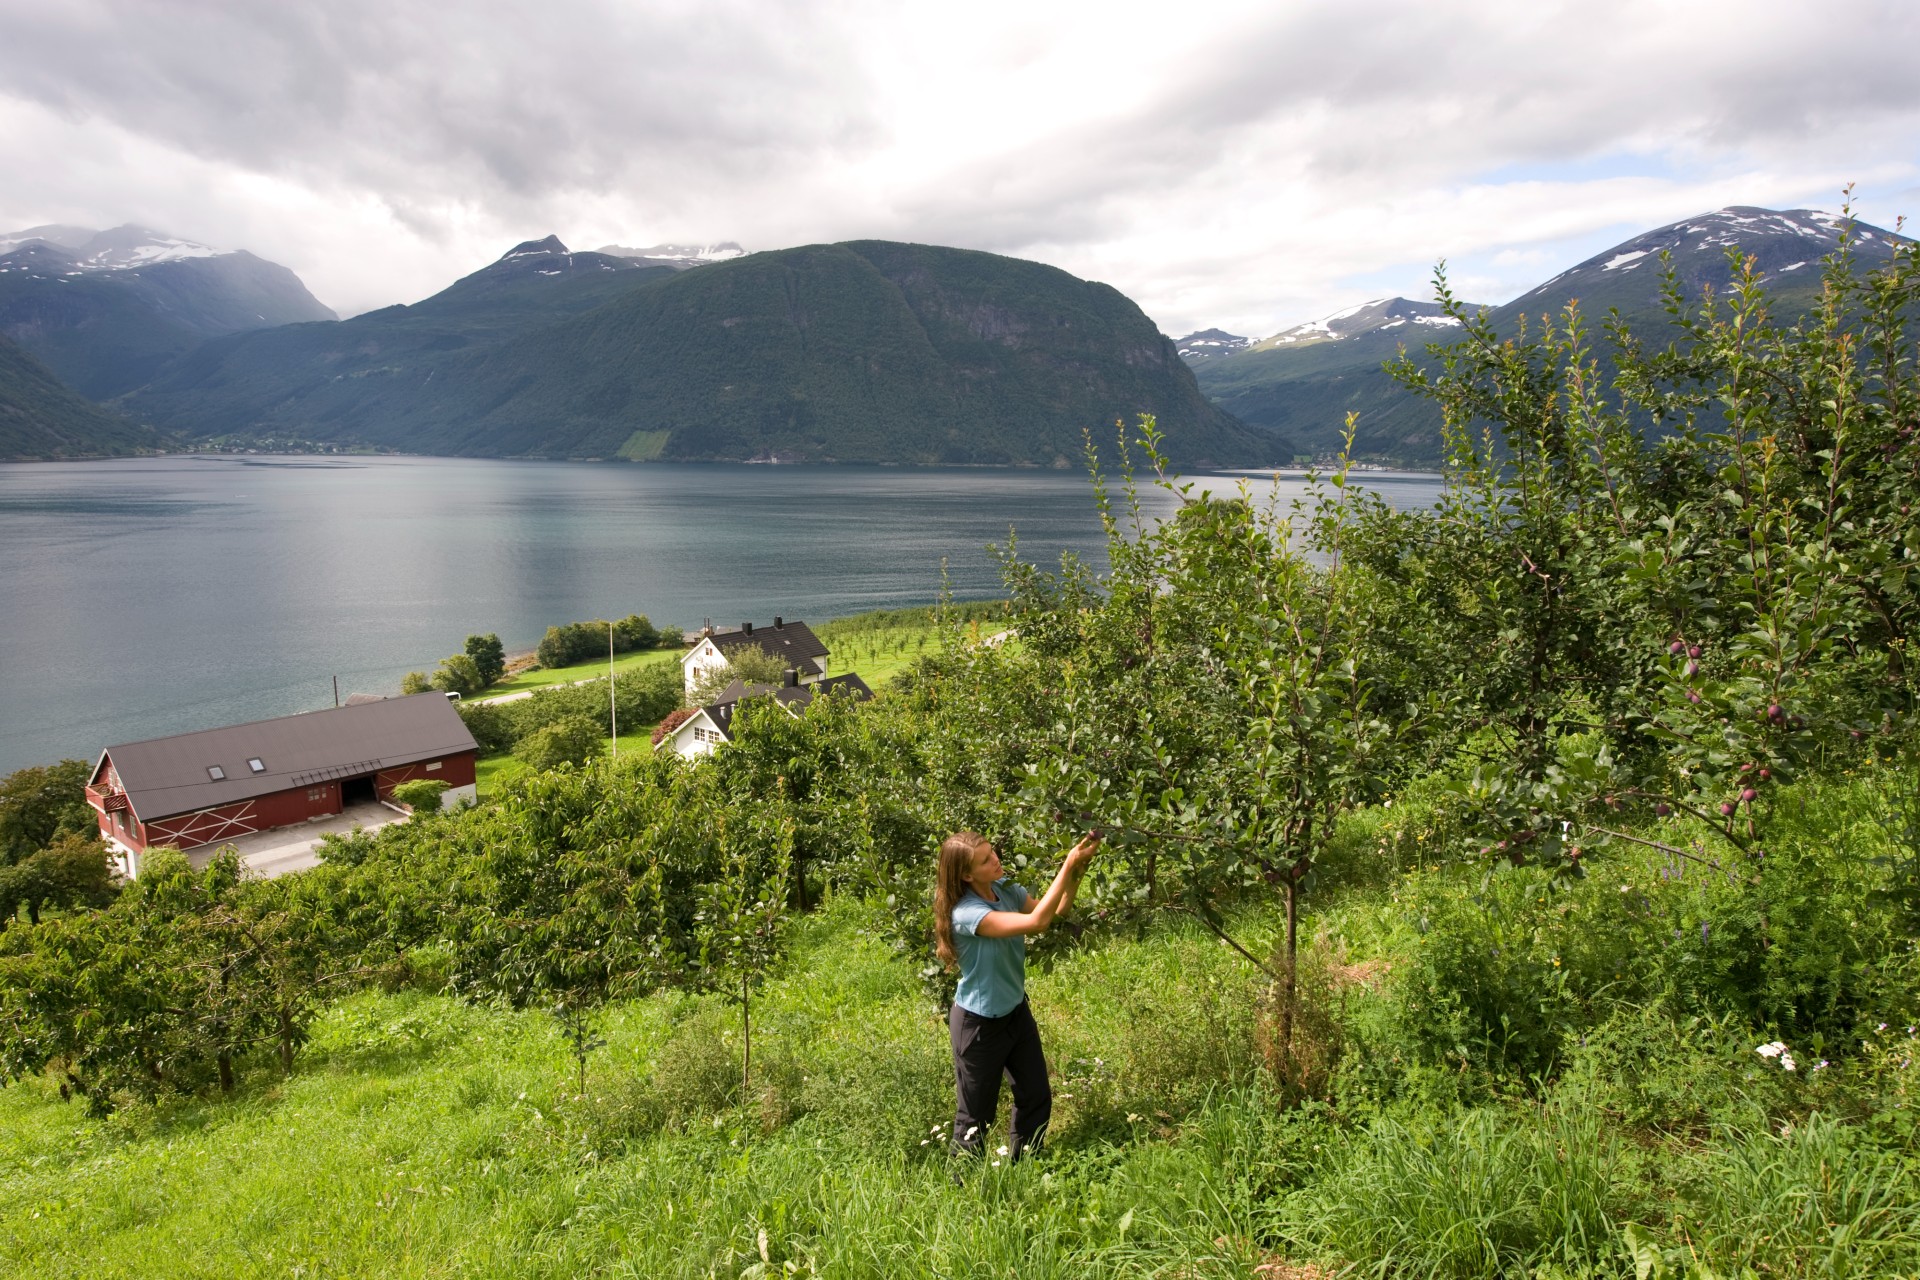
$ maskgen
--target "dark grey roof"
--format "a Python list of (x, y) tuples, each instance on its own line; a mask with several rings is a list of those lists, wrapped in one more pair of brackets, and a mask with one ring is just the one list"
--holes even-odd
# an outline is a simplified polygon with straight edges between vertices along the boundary
[(731, 723), (735, 710), (742, 701), (759, 696), (770, 696), (782, 706), (797, 711), (810, 703), (817, 694), (844, 691), (859, 700), (871, 699), (873, 692), (857, 674), (849, 673), (811, 683), (792, 686), (749, 684), (736, 680), (724, 689), (717, 700), (701, 709), (724, 737), (731, 741)]
[(781, 625), (770, 627), (761, 626), (711, 635), (710, 639), (723, 655), (748, 647), (758, 647), (787, 666), (806, 670), (805, 664), (811, 664), (812, 669), (825, 670), (816, 660), (828, 656), (830, 652), (805, 623), (798, 621), (783, 621)]
[[(112, 763), (136, 815), (144, 822), (291, 789), (478, 749), (477, 744), (450, 702), (438, 692), (376, 701), (110, 747), (103, 753)], [(227, 776), (218, 782), (210, 778), (208, 766), (219, 766)], [(266, 768), (257, 774), (249, 769), (249, 758), (258, 758)]]

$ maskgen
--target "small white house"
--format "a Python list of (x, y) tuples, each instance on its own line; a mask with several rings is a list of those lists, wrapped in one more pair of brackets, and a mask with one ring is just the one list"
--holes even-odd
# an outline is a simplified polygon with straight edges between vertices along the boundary
[(783, 667), (797, 672), (799, 684), (807, 684), (826, 678), (829, 651), (805, 623), (776, 617), (771, 628), (745, 623), (737, 630), (718, 632), (708, 628), (683, 657), (683, 687), (688, 698), (705, 677), (730, 665), (728, 655), (749, 648), (758, 648), (782, 663)]
[(714, 703), (701, 707), (672, 731), (662, 742), (682, 756), (692, 758), (709, 754), (718, 746), (732, 740), (732, 723), (736, 710), (742, 702), (755, 697), (770, 697), (790, 714), (797, 715), (819, 694), (843, 693), (860, 700), (871, 699), (872, 691), (858, 675), (850, 673), (803, 684), (797, 681), (781, 686), (758, 684), (749, 685), (736, 680), (725, 689)]

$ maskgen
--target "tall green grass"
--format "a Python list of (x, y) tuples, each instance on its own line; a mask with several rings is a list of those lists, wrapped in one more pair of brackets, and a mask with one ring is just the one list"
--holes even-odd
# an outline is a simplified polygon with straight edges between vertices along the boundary
[[(1307, 974), (1326, 1070), (1305, 1099), (1269, 1083), (1261, 976), (1197, 925), (1163, 917), (1140, 935), (1034, 948), (1030, 989), (1057, 1079), (1052, 1147), (1021, 1166), (956, 1160), (945, 1150), (953, 1087), (944, 1026), (913, 968), (893, 954), (882, 906), (838, 898), (796, 924), (792, 950), (755, 1001), (754, 1078), (741, 1087), (738, 1009), (716, 998), (666, 993), (608, 1009), (581, 1093), (566, 1042), (548, 1015), (470, 1006), (427, 989), (362, 992), (327, 1011), (288, 1080), (259, 1065), (232, 1100), (190, 1097), (92, 1120), (45, 1079), (0, 1091), (0, 1276), (1244, 1276), (1276, 1256), (1380, 1276), (1731, 1277), (1920, 1275), (1920, 1185), (1912, 1101), (1911, 942), (1874, 950), (1893, 908), (1874, 904), (1873, 787), (1854, 779), (1816, 787), (1763, 868), (1742, 876), (1677, 874), (1654, 853), (1619, 852), (1588, 878), (1560, 881), (1450, 860), (1417, 798), (1354, 820), (1308, 917)], [(1771, 952), (1743, 970), (1710, 945), (1754, 915), (1755, 902), (1795, 905), (1769, 921)], [(1279, 921), (1256, 899), (1227, 922), (1256, 954), (1271, 947)], [(1802, 1054), (1791, 1074), (1753, 1048), (1782, 1035)], [(1822, 986), (1807, 980), (1825, 955), (1844, 963)], [(1868, 1020), (1841, 1039), (1847, 1009)]]

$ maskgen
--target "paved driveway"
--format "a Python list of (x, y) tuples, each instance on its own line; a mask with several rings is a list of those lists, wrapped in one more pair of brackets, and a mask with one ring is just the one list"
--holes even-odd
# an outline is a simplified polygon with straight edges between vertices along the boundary
[(191, 851), (191, 859), (196, 866), (205, 864), (217, 849), (230, 843), (239, 853), (244, 866), (259, 875), (271, 877), (317, 865), (316, 849), (322, 835), (343, 834), (357, 828), (370, 830), (407, 819), (406, 815), (377, 802), (363, 802), (346, 808), (342, 813), (311, 822), (264, 832)]

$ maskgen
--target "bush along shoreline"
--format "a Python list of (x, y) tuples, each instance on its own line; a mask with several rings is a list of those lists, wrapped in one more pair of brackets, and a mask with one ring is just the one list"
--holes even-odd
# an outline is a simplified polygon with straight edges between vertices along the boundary
[[(954, 615), (879, 699), (740, 708), (729, 747), (697, 763), (643, 753), (528, 769), (484, 805), (329, 841), (320, 868), (268, 882), (165, 858), (109, 903), (62, 902), (0, 929), (0, 1059), (8, 1259), (23, 1274), (140, 1273), (157, 1229), (203, 1274), (249, 1274), (262, 1256), (307, 1270), (672, 1275), (1882, 1276), (1920, 1273), (1920, 1160), (1913, 1111), (1920, 1032), (1920, 739), (1907, 646), (1920, 606), (1920, 378), (1913, 361), (1920, 249), (1861, 274), (1841, 250), (1814, 313), (1776, 317), (1748, 262), (1727, 294), (1689, 299), (1669, 273), (1669, 329), (1635, 335), (1569, 311), (1507, 336), (1457, 308), (1458, 340), (1398, 376), (1444, 411), (1452, 481), (1432, 511), (1395, 512), (1331, 469), (1292, 507), (1200, 489), (1168, 473), (1151, 419), (1089, 464), (1110, 562), (1040, 567), (1001, 547), (1010, 646)], [(1016, 880), (1034, 882), (1087, 827), (1108, 832), (1075, 914), (1030, 952), (1059, 1101), (1050, 1149), (1022, 1165), (950, 1156), (945, 974), (931, 960), (931, 849), (951, 829), (991, 831)], [(1152, 525), (1137, 501), (1142, 485), (1167, 485), (1179, 510)]]

